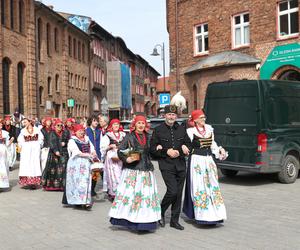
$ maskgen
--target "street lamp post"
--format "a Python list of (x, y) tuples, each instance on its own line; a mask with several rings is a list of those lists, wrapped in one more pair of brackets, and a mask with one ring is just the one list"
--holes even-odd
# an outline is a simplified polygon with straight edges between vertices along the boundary
[(160, 47), (161, 51), (161, 58), (163, 62), (163, 92), (167, 91), (166, 90), (165, 77), (165, 50), (164, 43), (160, 44), (155, 45), (155, 46), (151, 55), (154, 56), (158, 56), (160, 55), (157, 50), (157, 47)]

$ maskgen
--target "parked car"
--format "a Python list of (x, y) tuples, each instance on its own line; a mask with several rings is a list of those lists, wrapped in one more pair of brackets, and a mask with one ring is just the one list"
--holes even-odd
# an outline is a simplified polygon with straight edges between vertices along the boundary
[[(165, 118), (153, 118), (151, 119), (150, 120), (150, 124), (151, 130), (152, 130), (158, 126), (162, 123), (165, 122)], [(187, 121), (187, 118), (177, 118), (177, 120), (176, 120), (180, 125)]]
[(285, 183), (293, 183), (297, 179), (299, 170), (300, 148), (300, 82), (267, 80), (246, 80), (242, 81), (235, 81), (212, 83), (208, 85), (205, 101), (204, 109), (207, 117), (207, 123), (214, 127), (216, 142), (224, 147), (230, 153), (226, 161), (218, 162), (218, 166), (224, 175), (229, 176), (234, 176), (240, 171), (245, 171), (263, 173), (277, 173), (280, 182)]
[(120, 121), (120, 122), (124, 130), (124, 132), (129, 133), (130, 132), (130, 128), (131, 120), (124, 120)]

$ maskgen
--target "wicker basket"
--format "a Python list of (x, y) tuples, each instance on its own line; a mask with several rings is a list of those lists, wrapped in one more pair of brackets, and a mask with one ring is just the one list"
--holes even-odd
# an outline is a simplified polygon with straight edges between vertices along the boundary
[(141, 158), (141, 154), (140, 153), (135, 151), (136, 152), (130, 152), (128, 156), (129, 157), (130, 157), (135, 161), (139, 161)]

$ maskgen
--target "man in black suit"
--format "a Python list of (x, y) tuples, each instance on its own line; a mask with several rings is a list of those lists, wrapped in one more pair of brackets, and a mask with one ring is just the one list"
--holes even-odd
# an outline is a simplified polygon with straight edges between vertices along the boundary
[(167, 187), (167, 191), (161, 203), (161, 214), (162, 218), (159, 223), (163, 228), (165, 225), (165, 212), (171, 204), (171, 217), (170, 226), (180, 230), (185, 228), (178, 223), (181, 209), (182, 197), (182, 192), (186, 175), (186, 166), (185, 155), (189, 154), (189, 149), (191, 143), (184, 127), (179, 125), (176, 121), (177, 115), (177, 106), (169, 105), (165, 107), (165, 121), (166, 122), (154, 129), (151, 140), (150, 149), (151, 155), (158, 160), (160, 170), (165, 183)]

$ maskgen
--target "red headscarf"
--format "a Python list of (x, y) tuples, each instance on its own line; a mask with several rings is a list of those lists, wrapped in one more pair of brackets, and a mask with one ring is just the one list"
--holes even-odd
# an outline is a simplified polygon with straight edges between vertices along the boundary
[(4, 118), (4, 121), (11, 120), (11, 116), (10, 115), (6, 115)]
[(198, 120), (197, 119), (201, 116), (205, 116), (204, 112), (201, 110), (196, 110), (192, 111), (191, 115), (192, 121)]
[(80, 130), (84, 130), (85, 132), (85, 129), (83, 125), (81, 124), (74, 124), (73, 127), (74, 134), (75, 133)]
[(56, 118), (53, 123), (53, 129), (57, 135), (61, 137), (63, 132), (63, 127), (60, 132), (57, 132), (55, 128), (55, 126), (59, 124), (63, 125), (63, 123), (61, 119), (57, 118)]
[(145, 123), (146, 127), (145, 125), (145, 132), (148, 132), (150, 128), (150, 126), (147, 121), (145, 116), (141, 115), (137, 115), (132, 121), (130, 125), (130, 132), (134, 131), (135, 130), (135, 126), (137, 122), (141, 121)]
[(118, 123), (120, 126), (118, 131), (123, 131), (123, 127), (122, 127), (119, 119), (112, 119), (110, 122), (108, 127), (107, 130), (108, 131), (110, 132), (114, 130), (112, 128), (113, 124)]
[(74, 124), (75, 123), (75, 119), (73, 118), (67, 118), (67, 121), (66, 119), (65, 123), (70, 122)]
[(11, 121), (11, 116), (10, 115), (6, 115), (4, 118), (4, 120), (1, 119), (1, 124), (2, 122), (7, 131), (10, 131), (11, 125), (12, 124), (6, 125), (6, 121), (8, 120)]

